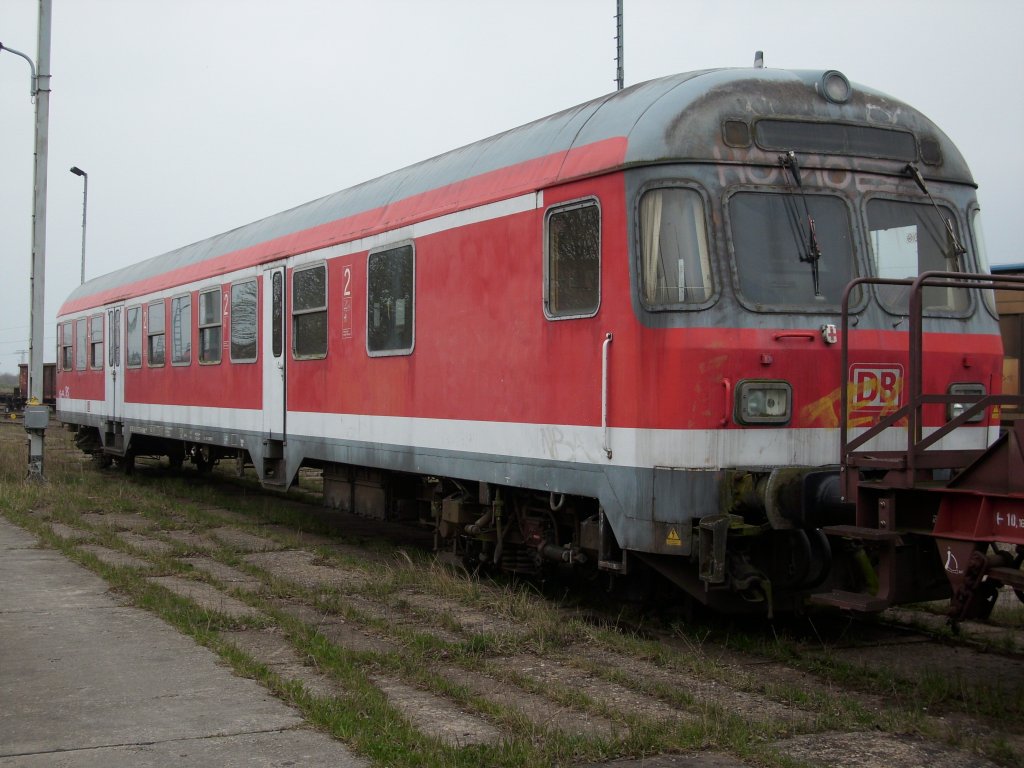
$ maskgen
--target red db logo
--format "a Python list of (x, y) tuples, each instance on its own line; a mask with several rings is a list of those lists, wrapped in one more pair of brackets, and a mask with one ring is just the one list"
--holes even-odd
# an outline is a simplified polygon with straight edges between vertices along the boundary
[(886, 366), (858, 364), (851, 367), (850, 379), (853, 386), (852, 409), (859, 411), (871, 411), (894, 410), (899, 407), (904, 377), (903, 366)]

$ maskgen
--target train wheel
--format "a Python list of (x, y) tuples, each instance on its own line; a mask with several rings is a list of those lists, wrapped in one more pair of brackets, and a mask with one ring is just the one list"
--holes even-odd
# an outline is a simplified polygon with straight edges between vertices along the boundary
[[(1016, 549), (1016, 555), (1013, 561), (1012, 567), (1019, 569), (1024, 565), (1024, 546), (1018, 545)], [(1014, 589), (1014, 593), (1020, 602), (1024, 604), (1024, 590), (1018, 589)]]
[(176, 472), (180, 471), (182, 469), (185, 457), (185, 454), (183, 450), (173, 451), (167, 455), (170, 469)]
[(129, 450), (119, 459), (117, 461), (118, 466), (125, 475), (130, 475), (133, 473), (135, 464), (135, 454)]
[[(1024, 566), (1024, 545), (1017, 545), (1014, 552), (1002, 548), (997, 544), (993, 544), (992, 549), (1003, 560), (1000, 564), (1006, 567), (1019, 570)], [(1013, 592), (1021, 603), (1024, 603), (1024, 589), (1013, 588)]]
[(212, 469), (215, 462), (209, 447), (203, 446), (195, 446), (192, 451), (191, 459), (197, 470), (201, 474), (209, 473)]
[(113, 458), (101, 450), (91, 453), (91, 459), (93, 466), (99, 469), (108, 469), (113, 463)]

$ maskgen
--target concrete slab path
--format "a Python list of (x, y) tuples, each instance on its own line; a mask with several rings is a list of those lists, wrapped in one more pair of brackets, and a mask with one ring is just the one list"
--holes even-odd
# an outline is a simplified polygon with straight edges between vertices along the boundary
[(38, 549), (36, 537), (0, 518), (0, 768), (142, 768), (171, 765), (181, 768), (246, 766), (256, 768), (297, 765), (308, 768), (362, 766), (367, 764), (329, 736), (306, 728), (300, 715), (253, 681), (236, 677), (215, 655), (145, 611), (119, 603), (99, 577), (52, 550)]

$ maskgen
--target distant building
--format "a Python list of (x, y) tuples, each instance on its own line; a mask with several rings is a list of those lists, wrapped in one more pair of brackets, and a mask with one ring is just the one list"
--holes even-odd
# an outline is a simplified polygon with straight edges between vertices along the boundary
[[(1022, 347), (1024, 340), (1024, 291), (996, 291), (996, 304), (1000, 319), (1000, 327), (1004, 348), (1003, 392), (1007, 394), (1020, 394), (1022, 375), (1021, 361), (1024, 354)], [(995, 265), (990, 269), (994, 275), (1024, 275), (1024, 263)], [(1004, 409), (1003, 418), (1021, 418), (1022, 414)]]

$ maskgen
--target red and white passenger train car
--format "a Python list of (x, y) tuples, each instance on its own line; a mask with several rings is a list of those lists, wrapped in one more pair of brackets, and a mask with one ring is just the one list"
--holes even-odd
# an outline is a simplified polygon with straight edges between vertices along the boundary
[[(1000, 392), (1001, 348), (995, 316), (982, 291), (947, 281), (921, 288), (892, 282), (929, 271), (983, 273), (974, 182), (959, 152), (934, 124), (906, 104), (827, 72), (739, 69), (689, 73), (643, 83), (282, 213), (89, 281), (67, 298), (59, 313), (58, 415), (88, 451), (130, 466), (135, 455), (157, 454), (203, 466), (233, 454), (251, 462), (264, 485), (288, 487), (302, 465), (323, 467), (327, 494), (335, 505), (382, 517), (417, 507), (457, 550), (481, 562), (527, 573), (549, 562), (584, 564), (617, 574), (652, 566), (712, 606), (764, 610), (824, 591), (825, 601), (862, 608), (949, 591), (930, 521), (922, 527), (917, 483), (924, 476), (906, 437), (933, 435), (973, 403), (981, 403), (931, 447), (944, 455), (978, 457), (998, 433), (989, 398)], [(916, 364), (911, 295), (917, 295), (924, 364)], [(909, 386), (947, 397), (918, 408)], [(928, 460), (928, 481), (943, 477), (940, 462)], [(863, 452), (846, 445), (866, 435)]]

